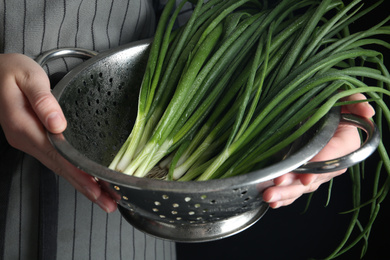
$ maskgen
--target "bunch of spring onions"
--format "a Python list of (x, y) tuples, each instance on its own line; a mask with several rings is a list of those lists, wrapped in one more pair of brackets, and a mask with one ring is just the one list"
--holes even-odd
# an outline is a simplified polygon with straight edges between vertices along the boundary
[[(370, 102), (376, 104), (376, 122), (381, 131), (390, 124), (390, 112), (383, 98), (390, 95), (390, 75), (384, 63), (383, 56), (375, 47), (390, 48), (390, 44), (379, 37), (390, 34), (389, 17), (373, 27), (352, 33), (349, 28), (352, 23), (381, 5), (383, 1), (364, 8), (361, 0), (353, 0), (346, 4), (341, 0), (283, 0), (279, 1), (243, 0), (197, 0), (193, 14), (184, 26), (175, 29), (176, 19), (186, 1), (175, 7), (175, 0), (169, 0), (161, 15), (154, 39), (151, 43), (148, 62), (140, 91), (137, 117), (131, 133), (109, 167), (129, 175), (182, 181), (197, 180), (201, 181), (244, 174), (261, 167), (275, 154), (295, 141), (326, 115), (333, 107), (348, 104), (341, 99), (356, 93), (364, 93)], [(389, 187), (388, 178), (382, 188), (375, 188), (370, 221), (375, 219), (380, 203), (386, 195)], [(360, 201), (356, 200), (351, 230), (357, 226), (362, 230), (361, 234), (351, 245), (355, 244), (369, 233), (370, 225), (365, 228), (357, 222)], [(379, 146), (380, 165), (390, 174), (390, 162), (385, 145), (382, 141)], [(344, 252), (349, 235), (332, 257)], [(388, 124), (383, 126), (382, 119)]]

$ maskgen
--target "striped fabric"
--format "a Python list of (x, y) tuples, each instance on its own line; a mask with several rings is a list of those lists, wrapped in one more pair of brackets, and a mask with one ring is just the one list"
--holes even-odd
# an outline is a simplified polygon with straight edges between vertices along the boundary
[[(8, 145), (0, 129), (0, 259), (10, 260), (17, 259), (82, 259), (106, 259), (110, 260), (123, 259), (176, 259), (174, 243), (157, 239), (136, 230), (125, 221), (118, 212), (107, 214), (75, 190), (68, 182), (52, 173), (30, 156), (17, 151)], [(63, 47), (81, 47), (96, 50), (100, 52), (135, 40), (152, 37), (156, 23), (155, 10), (163, 7), (164, 1), (157, 3), (149, 0), (0, 0), (0, 53), (23, 53), (33, 58), (47, 50)], [(49, 75), (70, 70), (81, 61), (73, 58), (66, 58), (49, 62), (45, 67)], [(179, 19), (180, 24), (186, 20), (192, 9), (192, 4), (186, 4)]]
[[(45, 183), (39, 180), (41, 175), (50, 173), (42, 171), (42, 167), (34, 158), (23, 154), (19, 166), (14, 173), (12, 184), (6, 223), (4, 235), (4, 250), (3, 254), (4, 260), (19, 259), (109, 259), (175, 259), (175, 247), (174, 243), (153, 238), (135, 229), (126, 222), (118, 212), (107, 214), (77, 191), (67, 182), (51, 173), (50, 177), (55, 177), (55, 183)], [(39, 204), (43, 201), (40, 193), (45, 187), (40, 184), (55, 185), (55, 192), (42, 194), (54, 206), (49, 209), (43, 217), (40, 213), (40, 209), (47, 207)], [(54, 213), (59, 218), (54, 221), (59, 226), (50, 227), (53, 223), (48, 223), (42, 220), (47, 219)], [(46, 228), (42, 234), (40, 229)], [(49, 226), (43, 228), (43, 223)]]
[(155, 20), (153, 6), (150, 0), (142, 1), (132, 0), (128, 1), (122, 0), (111, 1), (101, 0), (18, 0), (1, 0), (0, 5), (1, 18), (0, 23), (2, 43), (1, 49), (5, 52), (15, 51), (24, 53), (34, 58), (44, 50), (70, 46), (90, 48), (99, 51), (142, 38), (151, 37), (155, 24)]
[[(12, 52), (23, 53), (34, 58), (44, 51), (63, 47), (79, 47), (101, 51), (132, 41), (153, 36), (155, 24), (155, 18), (152, 4), (152, 0), (118, 0), (114, 1), (94, 0), (0, 0), (0, 13), (1, 17), (0, 24), (0, 51), (7, 53)], [(61, 60), (50, 64), (49, 74), (65, 69), (70, 70), (78, 61), (70, 60)]]

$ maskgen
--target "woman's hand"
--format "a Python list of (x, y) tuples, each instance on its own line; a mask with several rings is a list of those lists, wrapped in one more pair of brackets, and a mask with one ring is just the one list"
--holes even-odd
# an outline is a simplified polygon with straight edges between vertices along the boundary
[[(346, 171), (346, 169), (338, 171), (324, 174), (303, 174), (289, 173), (274, 179), (273, 181), (275, 185), (265, 190), (263, 194), (263, 199), (268, 202), (271, 208), (278, 208), (282, 206), (286, 206), (291, 204), (302, 195), (306, 193), (310, 193), (316, 191), (320, 185), (329, 181), (333, 178), (342, 174)], [(340, 125), (335, 134), (329, 142), (311, 161), (324, 161), (340, 157), (354, 151), (360, 147), (360, 138), (356, 127), (348, 125)], [(352, 113), (363, 117), (370, 118), (376, 113), (369, 103), (357, 103), (354, 104), (343, 106), (342, 111), (344, 113)], [(356, 94), (347, 98), (347, 100), (361, 100), (366, 98), (363, 94)]]
[(107, 212), (115, 211), (117, 205), (113, 200), (106, 192), (102, 191), (98, 183), (89, 175), (73, 166), (62, 157), (51, 144), (47, 137), (46, 130), (55, 133), (60, 133), (64, 131), (67, 125), (65, 118), (57, 101), (51, 93), (49, 80), (44, 70), (33, 60), (22, 54), (0, 54), (0, 124), (10, 145), (33, 156), (57, 174), (63, 177), (68, 181), (79, 191)]

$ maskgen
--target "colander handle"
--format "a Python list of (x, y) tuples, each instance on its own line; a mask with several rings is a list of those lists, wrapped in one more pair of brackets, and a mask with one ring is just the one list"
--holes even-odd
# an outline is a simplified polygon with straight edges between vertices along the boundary
[(361, 129), (366, 132), (366, 139), (360, 148), (353, 152), (344, 156), (334, 159), (326, 161), (312, 162), (308, 162), (304, 164), (298, 168), (293, 171), (299, 173), (327, 173), (344, 169), (359, 163), (369, 157), (377, 148), (379, 144), (380, 140), (380, 134), (378, 129), (374, 123), (370, 120), (356, 115), (350, 114), (342, 114), (340, 124), (343, 124), (355, 126)]
[(57, 58), (71, 57), (84, 59), (88, 59), (93, 57), (97, 55), (99, 53), (94, 51), (86, 49), (80, 48), (61, 48), (57, 49), (51, 50), (48, 51), (43, 53), (36, 58), (35, 61), (42, 66), (43, 66), (50, 60), (59, 59)]

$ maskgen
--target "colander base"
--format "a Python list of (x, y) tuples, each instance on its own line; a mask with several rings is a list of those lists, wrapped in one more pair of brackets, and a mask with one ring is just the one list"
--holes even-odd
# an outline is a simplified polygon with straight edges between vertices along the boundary
[(125, 208), (119, 205), (118, 208), (124, 219), (139, 230), (148, 234), (162, 239), (180, 242), (189, 242), (193, 243), (198, 242), (207, 242), (217, 240), (231, 236), (248, 228), (254, 224), (264, 216), (269, 207), (268, 204), (263, 203), (259, 208), (242, 213), (242, 214), (217, 221), (204, 223), (182, 223), (178, 224), (176, 223), (172, 224), (143, 216), (134, 211)]

